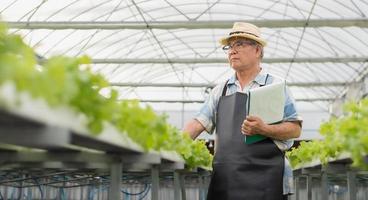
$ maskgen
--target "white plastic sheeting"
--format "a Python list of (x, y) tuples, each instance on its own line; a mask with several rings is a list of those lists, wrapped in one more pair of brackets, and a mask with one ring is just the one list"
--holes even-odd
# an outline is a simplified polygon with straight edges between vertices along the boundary
[[(274, 62), (261, 64), (266, 71), (287, 79), (288, 83), (304, 83), (290, 87), (298, 103), (299, 110), (308, 111), (312, 110), (325, 115), (334, 99), (343, 98), (352, 83), (363, 80), (368, 72), (368, 22), (367, 18), (368, 4), (367, 0), (326, 0), (322, 1), (312, 0), (302, 0), (298, 1), (282, 0), (273, 1), (265, 0), (238, 1), (232, 0), (191, 0), (187, 1), (171, 0), (101, 0), (97, 1), (83, 0), (2, 0), (0, 4), (0, 14), (3, 20), (8, 22), (12, 32), (20, 33), (29, 45), (35, 48), (38, 54), (45, 58), (57, 54), (64, 54), (70, 56), (88, 55), (94, 59), (106, 59), (105, 63), (92, 65), (94, 71), (104, 74), (109, 81), (116, 83), (131, 83), (214, 84), (222, 82), (233, 72), (225, 62), (203, 62), (195, 60), (227, 59), (218, 42), (222, 36), (227, 35), (234, 21), (250, 21), (262, 27), (263, 37), (267, 39), (268, 45), (265, 49), (265, 59), (286, 59), (286, 62)], [(117, 87), (121, 94), (121, 98), (135, 98), (149, 100), (166, 100), (189, 101), (203, 100), (209, 88), (174, 87)], [(198, 103), (190, 103), (183, 105), (179, 103), (150, 103), (157, 110), (194, 110), (199, 107)], [(135, 63), (108, 63), (113, 59), (133, 59)], [(176, 63), (174, 59), (183, 59), (194, 60), (194, 63)], [(162, 59), (160, 64), (146, 63), (149, 59)]]

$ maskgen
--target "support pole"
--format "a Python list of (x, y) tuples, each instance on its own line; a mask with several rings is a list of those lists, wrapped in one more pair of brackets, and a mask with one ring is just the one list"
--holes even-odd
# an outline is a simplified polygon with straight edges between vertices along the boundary
[(327, 175), (326, 171), (322, 171), (321, 178), (321, 195), (322, 199), (326, 199), (327, 200), (328, 198), (328, 182)]
[(299, 185), (300, 181), (300, 177), (298, 176), (296, 176), (295, 179), (295, 200), (299, 200), (299, 196), (300, 184)]
[(122, 162), (116, 162), (111, 164), (110, 179), (110, 186), (108, 198), (110, 200), (120, 200), (121, 198), (121, 194), (122, 176)]
[(311, 175), (307, 175), (307, 181), (306, 179), (307, 189), (307, 196), (308, 198), (306, 199), (311, 200), (312, 198), (312, 177)]
[(356, 172), (352, 171), (348, 171), (347, 173), (347, 177), (348, 189), (349, 200), (356, 200), (356, 195), (357, 191), (356, 184)]
[(186, 200), (186, 196), (185, 183), (185, 177), (186, 176), (182, 175), (180, 177), (180, 184), (181, 188), (182, 200)]
[(206, 198), (207, 189), (206, 184), (206, 180), (207, 180), (205, 176), (203, 175), (201, 175), (200, 178), (200, 186), (201, 184), (199, 194), (199, 200), (205, 200)]
[(175, 169), (174, 174), (174, 199), (177, 200), (181, 200), (181, 193), (180, 178), (180, 174), (177, 169), (176, 171)]
[(159, 171), (158, 166), (154, 165), (151, 169), (152, 188), (151, 191), (151, 199), (154, 200), (159, 200)]

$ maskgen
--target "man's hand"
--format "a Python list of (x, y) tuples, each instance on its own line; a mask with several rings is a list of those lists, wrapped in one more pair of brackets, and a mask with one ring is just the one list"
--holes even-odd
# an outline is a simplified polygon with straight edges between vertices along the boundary
[(251, 135), (258, 134), (263, 135), (270, 138), (280, 140), (285, 140), (299, 137), (301, 132), (301, 127), (300, 122), (296, 121), (289, 121), (283, 122), (276, 124), (268, 124), (264, 123), (264, 121), (258, 117), (254, 116), (247, 116), (245, 120), (244, 120), (241, 128), (241, 132), (246, 135)]
[(254, 116), (247, 116), (245, 120), (243, 122), (241, 129), (242, 133), (246, 135), (262, 134), (266, 132), (267, 124), (265, 124), (261, 118)]

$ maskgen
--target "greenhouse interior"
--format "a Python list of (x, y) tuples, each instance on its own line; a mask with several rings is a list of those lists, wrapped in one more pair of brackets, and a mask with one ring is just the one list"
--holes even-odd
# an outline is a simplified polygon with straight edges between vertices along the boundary
[[(33, 200), (104, 200), (214, 200), (286, 200), (368, 200), (368, 0), (298, 0), (250, 0), (246, 1), (224, 0), (88, 0), (0, 0), (0, 200), (16, 199)], [(261, 138), (250, 143), (252, 136)], [(277, 119), (268, 121), (268, 117)]]

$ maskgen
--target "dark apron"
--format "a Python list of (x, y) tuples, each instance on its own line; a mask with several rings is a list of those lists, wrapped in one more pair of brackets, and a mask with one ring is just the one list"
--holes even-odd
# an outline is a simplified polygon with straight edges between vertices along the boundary
[(213, 171), (208, 193), (207, 200), (283, 200), (283, 181), (284, 159), (283, 154), (270, 138), (251, 144), (245, 144), (244, 140), (244, 136), (241, 132), (241, 126), (247, 112), (246, 107), (247, 95), (239, 92), (225, 97), (226, 91), (226, 83), (223, 94), (220, 98), (217, 110), (216, 128), (217, 132), (216, 151), (213, 164)]

